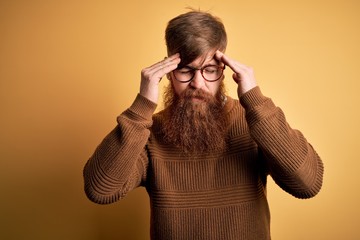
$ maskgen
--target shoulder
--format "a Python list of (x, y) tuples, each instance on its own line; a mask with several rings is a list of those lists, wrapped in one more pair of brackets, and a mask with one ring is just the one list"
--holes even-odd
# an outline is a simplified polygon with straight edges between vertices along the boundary
[(151, 131), (153, 132), (151, 133), (156, 133), (160, 134), (162, 131), (162, 127), (164, 123), (164, 119), (166, 118), (166, 110), (162, 110), (152, 115), (152, 122), (153, 122)]
[(152, 119), (154, 123), (157, 123), (162, 122), (165, 116), (165, 110), (162, 110), (152, 115)]
[(241, 105), (239, 100), (237, 99), (235, 99), (230, 96), (226, 96), (226, 102), (224, 106), (226, 108), (225, 112), (231, 115), (235, 113), (239, 114), (240, 112), (244, 112), (244, 108)]

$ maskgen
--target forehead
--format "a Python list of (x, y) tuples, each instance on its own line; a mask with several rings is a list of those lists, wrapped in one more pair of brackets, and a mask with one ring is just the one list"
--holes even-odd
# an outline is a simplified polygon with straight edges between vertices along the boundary
[(215, 54), (216, 53), (211, 52), (200, 56), (194, 60), (194, 61), (187, 65), (189, 66), (199, 68), (206, 65), (213, 64), (218, 64), (218, 61), (214, 58)]

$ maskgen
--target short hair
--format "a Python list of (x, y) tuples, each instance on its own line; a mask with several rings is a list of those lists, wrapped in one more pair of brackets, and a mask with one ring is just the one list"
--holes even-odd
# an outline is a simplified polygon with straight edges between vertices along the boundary
[(165, 33), (165, 37), (168, 55), (169, 56), (180, 52), (181, 61), (179, 67), (185, 66), (201, 56), (212, 50), (218, 50), (225, 51), (227, 43), (227, 36), (224, 25), (220, 19), (207, 12), (192, 10), (192, 11), (182, 14), (169, 21)]

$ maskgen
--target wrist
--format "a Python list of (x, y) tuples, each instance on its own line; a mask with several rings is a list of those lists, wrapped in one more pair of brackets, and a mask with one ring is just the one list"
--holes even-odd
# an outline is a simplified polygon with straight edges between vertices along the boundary
[(157, 105), (157, 104), (145, 97), (140, 94), (138, 94), (135, 99), (131, 106), (130, 106), (129, 110), (139, 116), (140, 116), (145, 119), (151, 119), (152, 116), (156, 109)]
[(268, 99), (268, 98), (263, 95), (259, 87), (260, 86), (255, 86), (243, 94), (239, 99), (242, 106), (246, 109), (250, 109), (261, 104)]
[(139, 95), (140, 95), (150, 101), (154, 103), (155, 104), (159, 103), (158, 102), (158, 92), (150, 91), (146, 90), (142, 90), (142, 88), (139, 93)]

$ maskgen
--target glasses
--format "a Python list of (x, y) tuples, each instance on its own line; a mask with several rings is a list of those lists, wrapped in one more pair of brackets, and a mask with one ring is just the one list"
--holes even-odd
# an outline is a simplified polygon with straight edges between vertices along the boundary
[(212, 65), (208, 65), (201, 68), (195, 68), (188, 66), (177, 69), (173, 71), (174, 76), (177, 81), (184, 83), (190, 82), (194, 77), (197, 70), (200, 70), (201, 74), (206, 81), (210, 82), (214, 82), (218, 80), (222, 77), (225, 66)]

